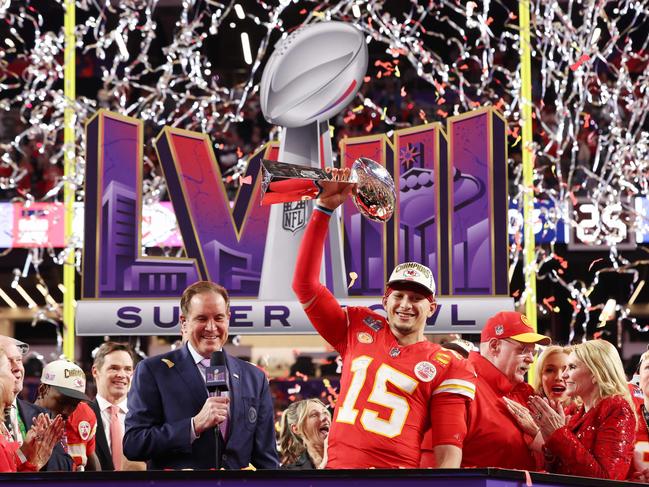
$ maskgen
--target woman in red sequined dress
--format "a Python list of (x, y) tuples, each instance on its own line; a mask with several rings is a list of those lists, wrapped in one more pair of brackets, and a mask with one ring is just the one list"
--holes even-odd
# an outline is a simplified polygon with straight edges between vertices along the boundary
[(567, 420), (561, 405), (536, 396), (530, 398), (530, 409), (545, 441), (544, 448), (548, 471), (561, 474), (612, 479), (627, 479), (633, 455), (636, 427), (636, 417), (633, 403), (627, 384), (621, 360), (615, 346), (603, 340), (591, 340), (573, 347), (564, 376), (568, 395), (581, 400), (582, 406)]
[(636, 432), (636, 437), (633, 462), (629, 479), (635, 481), (649, 483), (649, 350), (641, 356), (639, 367), (639, 374), (640, 378), (639, 387), (642, 394), (642, 399), (636, 401), (637, 405), (636, 414), (637, 412), (638, 426)]

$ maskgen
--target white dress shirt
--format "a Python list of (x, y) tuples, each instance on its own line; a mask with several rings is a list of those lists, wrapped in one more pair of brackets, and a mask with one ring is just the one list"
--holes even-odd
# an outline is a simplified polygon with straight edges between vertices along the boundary
[[(105, 435), (106, 437), (109, 449), (112, 451), (110, 428), (111, 413), (110, 411), (111, 403), (97, 393), (96, 399), (101, 412), (101, 418)], [(128, 411), (126, 396), (121, 402), (117, 404), (118, 408), (118, 418), (122, 426), (122, 431), (125, 431), (125, 418)]]
[[(14, 398), (13, 404), (9, 407), (10, 409), (9, 413), (13, 431), (13, 435), (19, 446), (22, 446), (24, 439), (21, 431), (19, 427), (18, 417), (17, 398)], [(24, 417), (23, 420), (24, 423)]]

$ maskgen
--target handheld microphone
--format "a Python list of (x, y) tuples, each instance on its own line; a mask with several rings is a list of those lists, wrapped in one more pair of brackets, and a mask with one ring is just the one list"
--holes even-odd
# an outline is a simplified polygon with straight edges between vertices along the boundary
[[(227, 382), (227, 368), (225, 362), (224, 351), (216, 351), (211, 354), (210, 366), (205, 368), (205, 372), (206, 386), (210, 397), (218, 396), (223, 392), (229, 390)], [(223, 441), (218, 425), (215, 429), (215, 450), (216, 468), (219, 469), (222, 465)]]
[(211, 356), (210, 366), (206, 367), (205, 370), (206, 386), (210, 395), (211, 396), (218, 395), (222, 392), (229, 390), (227, 382), (227, 370), (225, 362), (225, 357), (223, 351), (214, 351)]

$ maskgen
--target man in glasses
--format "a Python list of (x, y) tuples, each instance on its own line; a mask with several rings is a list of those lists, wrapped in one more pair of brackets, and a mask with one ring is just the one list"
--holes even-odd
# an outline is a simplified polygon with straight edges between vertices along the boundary
[(536, 354), (536, 344), (547, 345), (552, 341), (549, 337), (534, 332), (525, 315), (515, 312), (499, 312), (488, 320), (481, 333), (480, 353), (470, 352), (469, 359), (478, 374), (475, 400), (470, 404), (468, 415), (468, 429), (463, 444), (462, 467), (493, 467), (536, 471), (537, 467), (530, 446), (535, 439), (524, 433), (513, 416), (508, 411), (504, 397), (527, 406), (527, 398), (535, 393), (532, 388), (525, 380), (525, 376), (533, 362)]

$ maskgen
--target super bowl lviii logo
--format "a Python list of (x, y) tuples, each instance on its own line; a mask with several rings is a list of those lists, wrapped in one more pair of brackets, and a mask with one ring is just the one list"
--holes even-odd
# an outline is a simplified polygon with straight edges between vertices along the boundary
[[(77, 333), (85, 335), (152, 334), (178, 334), (179, 296), (185, 287), (198, 279), (209, 279), (225, 285), (232, 295), (232, 333), (301, 333), (313, 331), (297, 300), (258, 299), (264, 259), (295, 259), (295, 255), (269, 254), (266, 249), (270, 207), (259, 205), (261, 159), (277, 159), (278, 144), (270, 144), (251, 156), (244, 176), (251, 184), (242, 184), (231, 204), (208, 136), (165, 126), (155, 142), (185, 248), (187, 258), (143, 257), (141, 243), (143, 122), (101, 110), (87, 125), (87, 160), (82, 298), (77, 306)], [(340, 147), (340, 165), (348, 167), (360, 156), (371, 158), (387, 168), (397, 184), (398, 207), (389, 223), (382, 224), (363, 219), (354, 205), (346, 202), (342, 210), (343, 262), (335, 262), (328, 251), (324, 267), (327, 275), (342, 274), (357, 272), (358, 278), (342, 303), (379, 308), (387, 276), (397, 262), (418, 261), (432, 268), (438, 289), (439, 310), (428, 322), (428, 332), (475, 332), (495, 311), (513, 308), (508, 292), (507, 217), (505, 122), (493, 108), (483, 108), (448, 119), (446, 128), (436, 123), (395, 131), (392, 140), (382, 134), (344, 140)], [(292, 216), (274, 223), (293, 232), (297, 224)], [(277, 286), (290, 286), (290, 275), (276, 275)]]
[[(346, 24), (331, 21), (298, 30), (275, 48), (262, 77), (260, 95), (262, 111), (268, 120), (283, 127), (279, 143), (269, 143), (250, 157), (240, 188), (231, 202), (208, 135), (167, 127), (160, 132), (155, 144), (185, 249), (185, 258), (143, 256), (141, 249), (143, 122), (111, 112), (100, 111), (87, 123), (87, 159), (82, 297), (77, 306), (77, 330), (80, 335), (149, 335), (178, 334), (179, 297), (185, 287), (198, 280), (212, 280), (225, 286), (231, 294), (231, 333), (309, 333), (314, 331), (290, 289), (297, 249), (313, 206), (309, 200), (261, 206), (262, 161), (280, 161), (290, 174), (292, 164), (315, 174), (333, 164), (328, 118), (340, 113), (354, 97), (366, 72), (367, 54), (362, 34)], [(347, 138), (339, 145), (339, 167), (351, 167), (360, 157), (375, 161), (395, 180), (396, 194), (393, 217), (384, 223), (363, 217), (351, 200), (343, 205), (331, 220), (321, 277), (343, 305), (370, 306), (378, 311), (388, 275), (398, 262), (416, 261), (431, 267), (436, 281), (439, 307), (428, 321), (427, 332), (477, 333), (488, 316), (514, 306), (508, 288), (507, 181), (506, 122), (494, 108), (483, 108), (447, 119), (446, 127), (436, 123), (395, 131), (390, 138), (383, 134)], [(318, 57), (308, 55), (310, 45), (329, 49), (336, 75), (327, 80)], [(350, 287), (348, 277), (353, 271), (358, 277)]]

